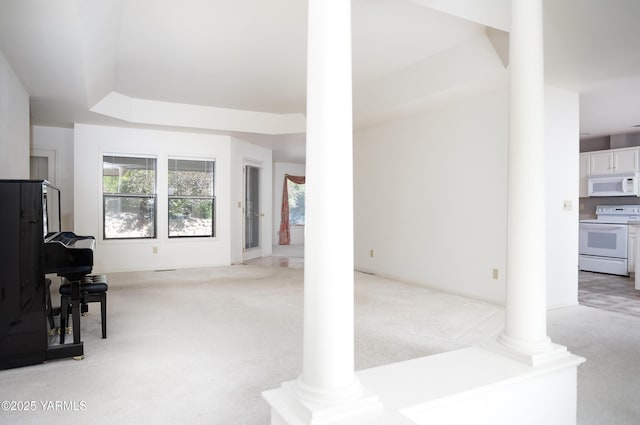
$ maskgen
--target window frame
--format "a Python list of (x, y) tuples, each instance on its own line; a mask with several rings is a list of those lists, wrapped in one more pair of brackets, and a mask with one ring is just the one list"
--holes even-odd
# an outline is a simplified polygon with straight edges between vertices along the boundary
[[(171, 240), (185, 239), (202, 238), (216, 238), (217, 207), (216, 186), (216, 160), (212, 158), (186, 157), (174, 156), (168, 156), (166, 161), (167, 167), (166, 195), (167, 199), (167, 237)], [(171, 195), (169, 189), (169, 173), (171, 172), (170, 161), (186, 161), (211, 163), (212, 175), (211, 189), (213, 194), (209, 196), (197, 195)], [(187, 235), (171, 235), (171, 201), (176, 199), (197, 200), (210, 200), (211, 204), (211, 234)]]
[[(102, 240), (107, 241), (132, 240), (150, 240), (157, 239), (158, 231), (158, 162), (157, 156), (151, 155), (125, 153), (102, 153), (102, 164), (103, 170), (101, 174), (102, 202)], [(105, 158), (110, 157), (131, 158), (153, 160), (155, 165), (153, 169), (154, 175), (153, 188), (153, 192), (149, 194), (129, 193), (111, 193), (105, 191), (104, 178), (104, 170)], [(153, 208), (152, 219), (153, 231), (151, 236), (139, 236), (107, 237), (107, 198), (132, 199), (139, 198), (152, 200)]]
[(304, 227), (306, 222), (306, 211), (303, 207), (302, 223), (292, 223), (292, 211), (293, 209), (291, 203), (292, 198), (291, 195), (290, 185), (304, 186), (304, 191), (306, 197), (306, 187), (304, 182), (300, 184), (290, 181), (292, 180), (287, 179), (288, 202), (289, 212), (289, 226), (292, 227), (298, 226), (300, 227)]

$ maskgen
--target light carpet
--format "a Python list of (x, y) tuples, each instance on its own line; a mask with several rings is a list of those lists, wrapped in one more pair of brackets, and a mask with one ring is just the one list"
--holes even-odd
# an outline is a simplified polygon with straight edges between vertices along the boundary
[[(36, 401), (36, 411), (0, 411), (0, 424), (173, 424), (268, 425), (269, 411), (260, 394), (298, 376), (301, 369), (303, 268), (300, 258), (275, 257), (247, 265), (158, 272), (117, 273), (109, 275), (108, 310), (108, 339), (101, 340), (99, 306), (91, 303), (89, 315), (81, 320), (86, 359), (79, 361), (65, 359), (29, 367), (0, 371), (0, 400)], [(496, 336), (501, 330), (504, 318), (503, 309), (495, 305), (356, 272), (356, 369), (361, 369), (459, 348)], [(579, 370), (579, 424), (639, 424), (638, 382), (639, 334), (640, 318), (582, 307), (549, 312), (549, 333), (555, 342), (567, 345), (571, 351), (589, 359)], [(58, 409), (40, 402), (68, 402)]]

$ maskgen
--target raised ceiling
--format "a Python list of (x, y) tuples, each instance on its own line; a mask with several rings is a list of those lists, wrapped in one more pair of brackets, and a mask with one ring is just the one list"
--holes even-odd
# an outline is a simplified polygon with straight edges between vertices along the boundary
[[(294, 116), (305, 112), (306, 44), (306, 0), (85, 0), (63, 1), (39, 0), (3, 0), (0, 4), (0, 48), (31, 96), (32, 122), (37, 125), (72, 126), (74, 122), (128, 124), (121, 116), (95, 112), (97, 104), (112, 92), (132, 99)], [(364, 126), (430, 106), (436, 106), (473, 92), (491, 90), (506, 84), (507, 72), (488, 34), (508, 30), (508, 0), (352, 0), (353, 37), (354, 118), (356, 126)], [(636, 0), (546, 0), (545, 5), (546, 78), (549, 84), (581, 92), (581, 132), (597, 135), (633, 131), (633, 125), (640, 124), (640, 52), (636, 41), (640, 39), (640, 3)], [(278, 138), (249, 131), (242, 137), (274, 146)], [(233, 128), (204, 128), (198, 130), (235, 132)]]

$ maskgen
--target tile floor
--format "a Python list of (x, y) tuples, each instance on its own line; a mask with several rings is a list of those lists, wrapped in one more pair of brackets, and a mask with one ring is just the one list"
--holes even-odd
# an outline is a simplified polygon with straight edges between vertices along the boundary
[(635, 281), (634, 277), (628, 277), (605, 274), (579, 271), (579, 283), (578, 298), (580, 304), (601, 309), (640, 316), (640, 291), (635, 289)]

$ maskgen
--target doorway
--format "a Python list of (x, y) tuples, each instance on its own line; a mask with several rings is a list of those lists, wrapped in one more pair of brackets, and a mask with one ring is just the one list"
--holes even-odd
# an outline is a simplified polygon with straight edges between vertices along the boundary
[(47, 180), (56, 186), (56, 153), (54, 150), (42, 149), (33, 149), (30, 154), (30, 179), (43, 180)]
[(244, 230), (243, 261), (248, 261), (262, 256), (261, 239), (261, 232), (262, 228), (261, 219), (262, 217), (260, 199), (260, 193), (261, 171), (260, 167), (254, 165), (246, 164), (244, 170)]

